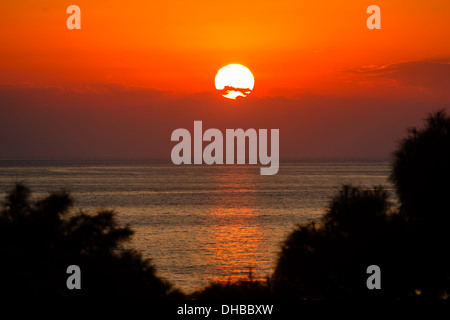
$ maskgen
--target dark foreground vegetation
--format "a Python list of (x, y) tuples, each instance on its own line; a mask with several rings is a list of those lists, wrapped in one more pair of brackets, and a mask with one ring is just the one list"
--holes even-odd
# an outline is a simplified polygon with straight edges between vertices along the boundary
[[(25, 299), (30, 298), (95, 299), (108, 300), (118, 298), (135, 298), (144, 299), (177, 298), (182, 294), (166, 282), (157, 277), (150, 260), (145, 260), (134, 250), (117, 250), (121, 243), (128, 240), (133, 232), (127, 227), (119, 227), (112, 211), (102, 211), (93, 216), (81, 212), (75, 215), (68, 215), (72, 200), (67, 192), (53, 193), (44, 199), (36, 202), (30, 202), (30, 192), (25, 186), (18, 184), (7, 196), (0, 213), (0, 293), (3, 298)], [(69, 265), (78, 265), (83, 272), (82, 290), (67, 290), (66, 281), (69, 275), (65, 271)]]
[[(37, 202), (30, 202), (30, 192), (24, 185), (17, 185), (8, 195), (0, 211), (0, 291), (2, 296), (26, 298), (99, 299), (122, 298), (155, 299), (171, 299), (186, 298), (202, 300), (207, 299), (325, 299), (438, 300), (447, 299), (450, 294), (450, 238), (449, 234), (450, 210), (450, 118), (442, 111), (429, 116), (424, 129), (411, 129), (394, 154), (390, 179), (394, 185), (400, 203), (395, 205), (390, 201), (387, 191), (378, 185), (368, 190), (345, 185), (330, 201), (322, 220), (297, 226), (282, 244), (274, 273), (265, 281), (257, 281), (251, 276), (238, 282), (221, 284), (214, 283), (187, 296), (157, 276), (150, 260), (145, 260), (136, 252), (119, 248), (132, 234), (131, 229), (117, 225), (112, 211), (102, 211), (95, 215), (81, 213), (74, 215), (67, 214), (73, 202), (66, 192), (54, 193)], [(67, 290), (66, 285), (66, 267), (76, 263), (83, 271), (83, 290)], [(368, 290), (366, 283), (368, 275), (366, 271), (369, 264), (381, 267), (382, 290)]]

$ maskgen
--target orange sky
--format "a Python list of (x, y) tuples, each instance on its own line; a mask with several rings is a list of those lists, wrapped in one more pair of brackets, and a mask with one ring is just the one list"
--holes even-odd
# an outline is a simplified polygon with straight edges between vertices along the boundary
[[(175, 101), (189, 105), (194, 100), (201, 111), (208, 106), (219, 113), (224, 103), (219, 96), (208, 95), (214, 91), (214, 78), (218, 69), (230, 63), (240, 63), (248, 67), (255, 75), (255, 88), (246, 103), (255, 107), (266, 122), (255, 123), (269, 128), (277, 126), (299, 138), (313, 133), (307, 122), (303, 132), (292, 119), (307, 116), (319, 120), (326, 113), (329, 121), (351, 119), (355, 130), (361, 130), (363, 118), (358, 118), (354, 108), (364, 108), (365, 101), (374, 97), (401, 107), (372, 115), (374, 129), (395, 124), (396, 129), (376, 143), (378, 149), (361, 154), (386, 156), (405, 126), (416, 125), (429, 112), (449, 105), (450, 75), (450, 2), (446, 0), (410, 1), (405, 0), (368, 2), (356, 0), (322, 1), (187, 1), (183, 0), (161, 1), (77, 1), (69, 3), (55, 0), (27, 1), (1, 1), (0, 6), (0, 110), (5, 124), (16, 121), (17, 131), (21, 125), (10, 110), (40, 105), (38, 115), (48, 115), (56, 100), (65, 105), (64, 96), (73, 98), (73, 92), (78, 92), (78, 103), (91, 106), (99, 115), (117, 102), (116, 91), (131, 90), (121, 102), (132, 110), (144, 105), (141, 116), (129, 122), (121, 136), (125, 143), (130, 128), (138, 126), (139, 119), (150, 115), (162, 117), (173, 115), (173, 123), (184, 124), (173, 112), (158, 110), (156, 104), (180, 108)], [(67, 30), (66, 25), (66, 7), (74, 3), (81, 8), (81, 30)], [(366, 26), (366, 9), (371, 3), (381, 7), (381, 30), (368, 30)], [(251, 113), (233, 107), (229, 117), (234, 118), (241, 111), (242, 123), (228, 123), (249, 127), (255, 120)], [(11, 146), (24, 141), (18, 140), (2, 150), (13, 150), (2, 156), (27, 155), (41, 155), (37, 150), (21, 153)], [(328, 146), (315, 153), (313, 143), (303, 155), (327, 155)], [(360, 155), (356, 143), (355, 149), (334, 153), (330, 151), (330, 155)], [(274, 124), (270, 121), (274, 108), (283, 115)], [(348, 132), (348, 137), (361, 135), (373, 137), (374, 133)], [(165, 91), (164, 97), (155, 100), (152, 90)], [(97, 148), (91, 146), (78, 154), (89, 155)], [(331, 124), (326, 124), (320, 133), (325, 139)], [(122, 154), (139, 154), (137, 145), (133, 152), (125, 148)], [(78, 140), (73, 137), (74, 132), (67, 132), (65, 138)], [(220, 123), (215, 123), (211, 114), (211, 126), (219, 127)], [(45, 88), (58, 87), (58, 94)], [(145, 95), (133, 88), (149, 90)], [(19, 102), (15, 95), (29, 98)], [(176, 126), (166, 118), (169, 129)], [(117, 154), (110, 150), (98, 155)], [(76, 151), (62, 154), (78, 155)], [(38, 140), (45, 144), (45, 136)], [(193, 112), (191, 117), (203, 114)], [(47, 152), (54, 156), (59, 152)]]
[(214, 75), (220, 67), (233, 62), (244, 64), (252, 70), (256, 79), (255, 95), (271, 95), (276, 90), (333, 90), (338, 71), (367, 66), (446, 57), (450, 56), (449, 25), (450, 2), (445, 0), (419, 1), (376, 1), (382, 11), (382, 30), (367, 30), (365, 23), (367, 18), (366, 9), (371, 3), (364, 1), (249, 1), (132, 1), (75, 1), (82, 11), (82, 30), (67, 30), (65, 22), (68, 16), (65, 11), (69, 3), (62, 1), (3, 1), (0, 5), (0, 24), (2, 45), (0, 51), (0, 84), (32, 83), (37, 86), (62, 85), (69, 83), (116, 83), (183, 92), (200, 92), (212, 90)]

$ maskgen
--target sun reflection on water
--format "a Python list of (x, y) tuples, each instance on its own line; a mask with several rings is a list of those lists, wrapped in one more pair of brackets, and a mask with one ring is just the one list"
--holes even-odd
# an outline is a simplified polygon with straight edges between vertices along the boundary
[(208, 279), (211, 281), (232, 281), (244, 278), (248, 273), (250, 269), (258, 269), (260, 262), (264, 257), (262, 253), (265, 249), (261, 248), (264, 235), (260, 227), (255, 223), (250, 220), (254, 210), (246, 208), (217, 208), (210, 212), (214, 219), (223, 220), (213, 225), (211, 229), (211, 241), (213, 245), (213, 252), (208, 258), (208, 264), (217, 267), (215, 274)]
[[(256, 196), (255, 189), (253, 182), (254, 176), (250, 171), (236, 169), (238, 170), (230, 170), (228, 174), (217, 178), (217, 182), (221, 191), (217, 201), (217, 206), (212, 208), (209, 213), (210, 224), (210, 236), (211, 252), (205, 257), (208, 261), (208, 265), (215, 266), (216, 270), (208, 280), (216, 282), (233, 281), (246, 277), (251, 269), (256, 271), (256, 278), (266, 275), (258, 273), (258, 269), (265, 260), (267, 245), (264, 240), (265, 236), (264, 230), (257, 218), (259, 213)], [(236, 199), (234, 193), (241, 193), (240, 199)], [(247, 190), (242, 195), (242, 190)]]

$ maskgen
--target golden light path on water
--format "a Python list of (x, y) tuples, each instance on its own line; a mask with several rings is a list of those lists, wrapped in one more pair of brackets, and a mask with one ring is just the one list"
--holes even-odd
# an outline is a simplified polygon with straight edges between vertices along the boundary
[[(164, 226), (158, 227), (158, 231), (152, 226), (134, 228), (137, 232), (132, 244), (139, 248), (148, 248), (150, 242), (157, 251), (163, 250), (169, 240), (173, 248), (166, 248), (166, 252), (159, 252), (154, 261), (158, 270), (170, 280), (174, 280), (180, 286), (187, 291), (197, 289), (211, 282), (225, 282), (239, 280), (248, 277), (249, 271), (252, 270), (254, 279), (266, 279), (272, 269), (278, 246), (274, 239), (280, 240), (287, 230), (275, 225), (269, 226), (263, 224), (261, 219), (264, 211), (259, 203), (255, 179), (261, 179), (257, 171), (244, 166), (238, 167), (231, 166), (212, 176), (213, 192), (204, 193), (210, 203), (209, 207), (198, 210), (195, 214), (202, 216), (197, 223), (189, 222), (187, 227), (183, 224), (171, 230), (172, 234), (170, 238), (165, 233)], [(186, 274), (191, 274), (191, 279), (186, 281)], [(192, 214), (187, 214), (186, 221), (192, 218)], [(176, 266), (181, 261), (188, 262), (188, 265), (183, 264)], [(166, 265), (168, 269), (158, 268)], [(193, 288), (192, 283), (198, 284)]]
[[(250, 270), (257, 268), (263, 263), (270, 264), (270, 260), (264, 257), (264, 253), (268, 249), (263, 241), (265, 234), (265, 230), (254, 218), (257, 213), (255, 209), (251, 208), (226, 205), (233, 201), (232, 195), (226, 192), (222, 192), (222, 198), (218, 199), (218, 206), (210, 210), (212, 219), (216, 222), (212, 226), (211, 241), (216, 245), (212, 255), (208, 257), (210, 265), (214, 265), (219, 267), (222, 275), (217, 275), (210, 277), (210, 281), (220, 282), (229, 281), (233, 281), (241, 279), (248, 274)], [(254, 189), (252, 179), (252, 175), (247, 172), (240, 175), (238, 179), (223, 179), (219, 188), (223, 190), (235, 190), (239, 192), (242, 187)], [(244, 192), (245, 196), (239, 200), (245, 203), (253, 203), (257, 201), (253, 192)], [(256, 273), (257, 278), (263, 276)]]

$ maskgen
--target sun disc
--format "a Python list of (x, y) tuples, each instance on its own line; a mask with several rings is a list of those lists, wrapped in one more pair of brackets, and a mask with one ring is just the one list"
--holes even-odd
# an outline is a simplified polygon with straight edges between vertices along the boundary
[(254, 84), (254, 78), (252, 74), (248, 68), (242, 65), (238, 64), (229, 64), (219, 70), (215, 78), (215, 85), (216, 89), (220, 91), (223, 97), (230, 99), (235, 99), (239, 97), (245, 97), (253, 90)]

